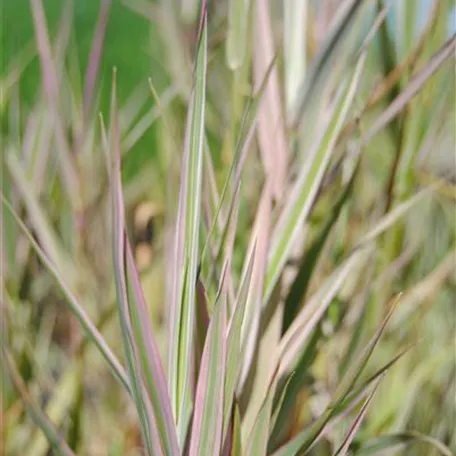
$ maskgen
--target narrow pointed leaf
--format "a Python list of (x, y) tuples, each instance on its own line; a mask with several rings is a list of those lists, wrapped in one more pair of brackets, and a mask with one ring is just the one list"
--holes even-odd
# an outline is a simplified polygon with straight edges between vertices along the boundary
[(154, 334), (150, 323), (150, 319), (134, 260), (132, 250), (126, 238), (127, 248), (128, 292), (130, 313), (131, 315), (136, 343), (140, 357), (149, 396), (151, 400), (159, 432), (159, 436), (166, 454), (179, 456), (179, 450), (172, 411), (166, 380)]
[(352, 268), (361, 258), (359, 257), (372, 242), (394, 224), (422, 199), (432, 189), (425, 189), (413, 197), (406, 201), (389, 212), (379, 220), (375, 224), (374, 228), (364, 235), (348, 257), (336, 270), (307, 305), (303, 308), (287, 332), (283, 337), (280, 344), (281, 362), (280, 372), (284, 373), (291, 365), (318, 319), (322, 316), (325, 306), (329, 305), (328, 299), (332, 299), (345, 278)]
[(224, 399), (223, 413), (224, 417), (223, 432), (223, 436), (225, 437), (230, 419), (235, 389), (239, 378), (241, 367), (240, 359), (241, 353), (241, 330), (247, 301), (250, 291), (253, 267), (255, 259), (255, 246), (248, 259), (245, 273), (242, 278), (235, 304), (233, 313), (230, 320), (227, 337), (227, 352)]
[[(227, 174), (220, 196), (215, 214), (200, 257), (204, 260), (208, 245), (215, 231), (215, 227), (219, 224), (222, 211), (226, 204), (229, 208), (233, 207), (235, 197), (240, 185), (241, 176), (243, 168), (257, 124), (261, 103), (264, 97), (270, 75), (274, 66), (275, 61), (272, 61), (265, 75), (261, 85), (249, 99), (242, 118), (236, 143), (234, 156)], [(226, 218), (223, 222), (220, 232), (224, 233), (230, 218)]]
[[(177, 273), (171, 306), (172, 324), (171, 334), (172, 340), (170, 349), (169, 376), (170, 393), (175, 418), (178, 428), (179, 443), (183, 445), (185, 439), (192, 406), (191, 395), (191, 362), (192, 358), (196, 292), (196, 284), (199, 249), (199, 232), (200, 222), (204, 136), (206, 74), (207, 52), (207, 21), (205, 5), (202, 6), (201, 23), (196, 61), (194, 89), (191, 99), (188, 117), (188, 128), (182, 168), (181, 189), (181, 195), (179, 205), (175, 246), (176, 254), (174, 267)], [(187, 276), (184, 283), (184, 270)]]
[(102, 0), (100, 6), (99, 14), (91, 49), (85, 76), (83, 104), (84, 110), (84, 118), (87, 119), (89, 113), (92, 105), (93, 93), (95, 88), (96, 80), (100, 65), (103, 45), (111, 6), (113, 0)]
[(219, 456), (222, 440), (224, 383), (226, 363), (226, 339), (225, 335), (226, 325), (226, 292), (222, 283), (222, 289), (215, 307), (208, 330), (201, 363), (196, 394), (191, 439), (190, 443), (189, 456)]
[(352, 175), (347, 185), (331, 210), (330, 214), (327, 221), (321, 230), (317, 238), (310, 247), (304, 254), (295, 279), (292, 284), (285, 300), (285, 304), (282, 330), (283, 334), (289, 328), (296, 315), (302, 300), (306, 293), (311, 277), (324, 245), (345, 203), (352, 192), (354, 185), (356, 174), (356, 170)]
[[(344, 398), (352, 389), (365, 367), (379, 341), (383, 333), (390, 318), (393, 313), (400, 298), (400, 294), (398, 297), (374, 335), (365, 348), (361, 355), (353, 365), (349, 367), (344, 377), (340, 383), (335, 393), (335, 398)], [(336, 399), (331, 407), (333, 407), (341, 403), (341, 399)]]
[(273, 236), (273, 243), (269, 255), (264, 297), (264, 302), (268, 301), (279, 279), (292, 245), (309, 214), (316, 195), (336, 143), (337, 138), (341, 130), (355, 96), (364, 65), (366, 54), (362, 52), (350, 81), (336, 102), (336, 104), (324, 133), (313, 151), (309, 156), (306, 164), (291, 192), (283, 211), (276, 225)]
[(361, 355), (353, 364), (343, 378), (334, 394), (334, 399), (321, 416), (308, 428), (303, 431), (273, 454), (276, 456), (295, 456), (299, 454), (304, 454), (312, 445), (320, 435), (327, 423), (340, 411), (339, 407), (352, 390), (354, 385), (364, 369), (388, 322), (395, 307), (393, 306), (380, 327), (379, 327)]
[(344, 42), (345, 38), (352, 28), (352, 25), (360, 8), (363, 4), (365, 0), (349, 0), (342, 5), (334, 25), (323, 44), (322, 48), (315, 59), (308, 72), (304, 81), (301, 82), (301, 87), (298, 92), (298, 96), (293, 106), (291, 117), (291, 121), (293, 125), (297, 125), (307, 105), (310, 104), (312, 98), (318, 94), (332, 72), (332, 65), (335, 59), (340, 52), (341, 47)]
[(295, 368), (288, 377), (282, 402), (277, 404), (274, 413), (276, 417), (272, 430), (268, 447), (271, 451), (277, 449), (280, 443), (284, 437), (283, 434), (286, 430), (286, 426), (293, 415), (293, 409), (297, 403), (297, 396), (303, 386), (310, 368), (317, 354), (317, 345), (322, 335), (321, 327), (317, 327), (314, 331), (303, 352)]
[(373, 382), (374, 382), (387, 372), (393, 365), (407, 353), (408, 353), (411, 347), (407, 347), (401, 351), (389, 361), (386, 363), (367, 379), (363, 381), (360, 385), (355, 387), (342, 401), (336, 408), (335, 406), (334, 416), (337, 416), (341, 414), (346, 410), (354, 403), (356, 403), (358, 398), (362, 396), (367, 390)]
[(292, 368), (294, 361), (297, 357), (314, 329), (325, 313), (329, 305), (351, 272), (363, 258), (363, 251), (357, 251), (332, 274), (318, 291), (304, 307), (283, 337), (281, 341), (279, 349), (280, 357), (280, 376)]
[[(67, 192), (67, 196), (73, 207), (79, 209), (81, 204), (79, 188), (79, 181), (75, 164), (71, 155), (69, 145), (64, 133), (64, 127), (60, 117), (59, 107), (58, 104), (60, 83), (59, 76), (52, 51), (49, 38), (44, 8), (41, 0), (30, 1), (36, 39), (43, 77), (43, 83), (49, 106), (48, 115), (50, 118), (50, 122), (59, 152), (56, 157), (60, 165), (62, 174), (62, 183)], [(71, 8), (68, 8), (67, 12), (71, 13)]]
[(294, 372), (292, 372), (290, 376), (288, 378), (283, 388), (277, 401), (274, 412), (272, 415), (271, 420), (270, 429), (274, 429), (277, 423), (282, 407), (287, 396), (290, 384), (294, 377)]
[(340, 448), (336, 452), (333, 456), (346, 456), (349, 450), (351, 444), (356, 435), (367, 412), (369, 406), (372, 400), (381, 379), (379, 379), (374, 386), (371, 392), (366, 399), (364, 403), (352, 424), (346, 437)]

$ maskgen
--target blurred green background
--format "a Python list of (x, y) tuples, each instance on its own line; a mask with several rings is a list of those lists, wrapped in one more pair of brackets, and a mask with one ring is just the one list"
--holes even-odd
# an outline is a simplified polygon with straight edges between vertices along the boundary
[[(148, 77), (153, 78), (154, 84), (159, 91), (164, 88), (169, 81), (161, 59), (162, 54), (159, 34), (146, 18), (134, 12), (119, 0), (113, 0), (110, 10), (97, 85), (99, 92), (99, 110), (108, 118), (111, 93), (112, 70), (116, 66), (118, 73), (118, 95), (120, 104), (124, 103), (139, 85), (146, 86)], [(35, 40), (30, 4), (28, 0), (3, 0), (1, 5), (0, 56), (0, 73), (4, 74), (10, 63), (22, 52), (30, 53), (34, 48), (33, 44)], [(100, 7), (99, 0), (78, 0), (73, 2), (72, 15), (72, 33), (69, 53), (76, 58), (82, 75), (85, 74)], [(124, 163), (124, 175), (127, 179), (136, 174), (143, 163), (153, 158), (156, 150), (156, 131), (153, 127), (146, 130), (142, 137), (131, 150)], [(41, 78), (39, 59), (35, 56), (23, 73), (19, 84), (21, 101), (25, 108), (35, 103)], [(51, 40), (57, 35), (59, 23), (66, 2), (61, 0), (43, 0)], [(153, 99), (149, 95), (150, 105)], [(140, 112), (144, 113), (146, 107)]]

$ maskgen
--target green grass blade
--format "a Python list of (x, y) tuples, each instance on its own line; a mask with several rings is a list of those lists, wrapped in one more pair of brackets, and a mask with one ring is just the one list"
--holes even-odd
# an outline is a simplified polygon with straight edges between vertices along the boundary
[(365, 381), (344, 397), (336, 407), (327, 409), (310, 427), (304, 430), (293, 439), (273, 453), (273, 456), (296, 456), (305, 445), (309, 446), (318, 438), (323, 428), (333, 420), (349, 409), (356, 405), (366, 394), (371, 384), (385, 374), (387, 370), (401, 358), (409, 349), (404, 349), (391, 360), (379, 369)]
[(352, 28), (352, 25), (360, 8), (363, 4), (365, 0), (349, 0), (342, 5), (337, 17), (336, 22), (324, 43), (314, 62), (306, 75), (305, 81), (301, 82), (301, 88), (298, 92), (298, 95), (294, 102), (291, 114), (291, 121), (292, 125), (297, 125), (307, 105), (309, 105), (313, 97), (317, 95), (325, 84), (332, 72), (332, 65), (337, 55), (339, 54), (346, 37)]
[(334, 394), (334, 398), (332, 402), (321, 416), (308, 428), (303, 431), (273, 454), (276, 456), (295, 456), (299, 454), (304, 454), (315, 442), (330, 419), (334, 417), (344, 400), (352, 390), (354, 385), (364, 369), (386, 326), (390, 318), (395, 307), (393, 306), (372, 338), (359, 358), (352, 365), (340, 383)]
[(364, 246), (375, 240), (380, 235), (386, 231), (392, 226), (411, 209), (419, 203), (435, 189), (435, 186), (433, 186), (422, 190), (412, 197), (397, 206), (391, 210), (376, 222), (374, 228), (364, 235), (357, 244), (356, 248)]
[(226, 360), (226, 339), (225, 335), (226, 325), (226, 289), (223, 277), (220, 291), (209, 326), (203, 353), (199, 375), (195, 401), (191, 439), (190, 443), (189, 456), (219, 455), (222, 442), (224, 387)]
[(292, 411), (296, 404), (297, 395), (306, 380), (309, 369), (317, 354), (317, 345), (322, 335), (321, 327), (317, 327), (308, 342), (295, 368), (289, 376), (286, 383), (287, 387), (283, 399), (281, 403), (277, 403), (275, 411), (276, 418), (272, 430), (268, 447), (271, 451), (277, 449), (279, 443), (283, 442), (284, 433), (292, 415)]
[(303, 256), (295, 279), (292, 284), (285, 300), (282, 330), (284, 334), (289, 327), (297, 314), (300, 305), (306, 293), (312, 274), (315, 269), (318, 259), (328, 237), (338, 218), (341, 211), (347, 200), (352, 193), (357, 173), (355, 169), (348, 183), (330, 211), (327, 221), (319, 233), (318, 236)]
[(337, 398), (331, 407), (334, 407), (339, 404), (342, 400), (352, 389), (365, 367), (380, 339), (392, 314), (399, 300), (398, 298), (391, 308), (378, 329), (363, 351), (363, 352), (354, 364), (349, 367), (347, 371), (335, 392), (335, 397)]
[(17, 84), (26, 69), (33, 60), (36, 55), (36, 47), (34, 39), (26, 43), (13, 57), (7, 68), (4, 68), (4, 73), (0, 78), (0, 112), (3, 116), (3, 111), (8, 101), (13, 89)]
[(367, 247), (381, 234), (394, 224), (402, 216), (428, 193), (430, 189), (425, 189), (414, 197), (398, 206), (383, 217), (377, 222), (372, 230), (362, 237), (350, 256), (343, 262), (323, 285), (317, 293), (305, 307), (301, 311), (282, 339), (280, 344), (279, 351), (281, 354), (281, 361), (280, 374), (285, 373), (292, 365), (311, 332), (324, 313), (327, 307), (350, 272), (353, 267), (362, 259), (362, 255)]
[[(195, 309), (195, 288), (198, 266), (199, 244), (198, 240), (200, 224), (202, 177), (204, 138), (205, 100), (207, 52), (207, 20), (205, 6), (202, 7), (201, 24), (195, 70), (195, 83), (188, 116), (188, 132), (182, 168), (181, 189), (181, 199), (179, 203), (176, 237), (176, 272), (175, 288), (171, 311), (172, 319), (169, 376), (170, 393), (174, 414), (178, 427), (179, 443), (183, 444), (187, 432), (188, 422), (192, 406), (190, 386), (190, 366), (193, 348), (193, 336)], [(185, 269), (187, 277), (184, 283), (183, 277)]]
[(329, 305), (354, 268), (364, 259), (364, 251), (357, 251), (330, 276), (311, 299), (304, 307), (283, 337), (279, 346), (280, 360), (280, 375), (284, 374), (292, 368), (294, 361), (301, 351), (308, 338), (325, 313)]
[(370, 385), (383, 375), (397, 362), (406, 354), (407, 354), (412, 347), (407, 347), (402, 350), (389, 361), (377, 370), (367, 379), (363, 381), (360, 385), (355, 387), (342, 401), (334, 410), (334, 416), (338, 416), (351, 407), (353, 403), (356, 403), (358, 398), (365, 394)]
[(339, 449), (335, 452), (334, 456), (346, 456), (349, 450), (351, 444), (356, 435), (367, 412), (369, 406), (378, 387), (379, 383), (381, 379), (378, 379), (372, 390), (365, 400), (360, 410), (352, 424), (347, 435)]
[(362, 52), (350, 81), (336, 102), (332, 115), (323, 135), (313, 151), (309, 156), (306, 164), (291, 192), (290, 196), (276, 225), (273, 236), (273, 243), (269, 257), (265, 285), (264, 302), (268, 301), (279, 279), (293, 243), (309, 214), (318, 189), (331, 156), (338, 136), (342, 128), (356, 93), (364, 65), (366, 54)]
[(295, 373), (293, 371), (286, 381), (278, 398), (271, 418), (270, 429), (274, 429), (278, 421), (284, 402), (288, 395), (290, 385), (294, 377)]

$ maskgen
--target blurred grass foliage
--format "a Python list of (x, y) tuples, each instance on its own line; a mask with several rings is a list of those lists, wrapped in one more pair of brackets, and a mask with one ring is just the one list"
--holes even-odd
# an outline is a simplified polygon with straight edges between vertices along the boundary
[(90, 455), (309, 456), (389, 454), (423, 456), (456, 454), (456, 221), (455, 0), (286, 0), (156, 0), (4, 0), (0, 7), (1, 238), (1, 385), (0, 456)]

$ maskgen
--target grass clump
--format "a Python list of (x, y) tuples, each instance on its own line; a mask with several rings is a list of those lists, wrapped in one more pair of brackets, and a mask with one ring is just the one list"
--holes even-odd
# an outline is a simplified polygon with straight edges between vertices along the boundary
[[(1, 430), (6, 454), (219, 455), (290, 455), (451, 454), (456, 450), (454, 427), (454, 324), (455, 266), (454, 61), (456, 38), (449, 22), (454, 6), (451, 1), (440, 0), (427, 7), (416, 2), (346, 1), (340, 4), (295, 0), (279, 5), (264, 1), (125, 2), (124, 8), (139, 14), (150, 26), (154, 39), (150, 49), (161, 68), (127, 97), (118, 86), (123, 71), (113, 70), (109, 110), (99, 103), (103, 58), (112, 2), (102, 1), (84, 76), (72, 47), (71, 1), (63, 8), (56, 34), (51, 34), (41, 0), (29, 2), (41, 75), (34, 103), (30, 106), (20, 97), (20, 85), (31, 50), (17, 56), (1, 75), (2, 99), (2, 372), (4, 417)], [(133, 172), (124, 173), (133, 150), (149, 129), (153, 131)], [(139, 206), (146, 209), (145, 236), (138, 235)]]

